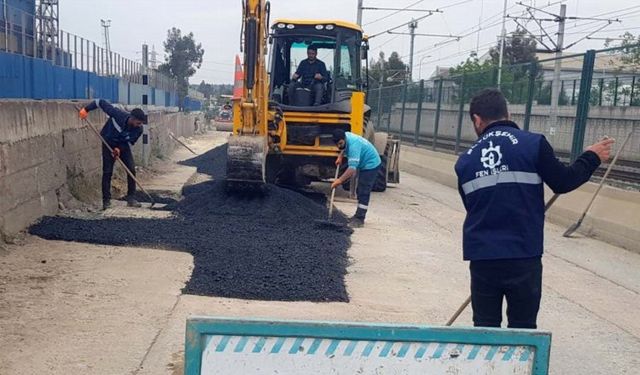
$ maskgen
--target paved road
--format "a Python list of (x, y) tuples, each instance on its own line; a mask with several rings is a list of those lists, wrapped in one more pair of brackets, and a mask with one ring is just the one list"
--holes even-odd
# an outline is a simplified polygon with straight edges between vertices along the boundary
[[(0, 344), (0, 374), (126, 374), (181, 374), (185, 318), (190, 315), (209, 315), (415, 323), (442, 325), (468, 295), (468, 265), (461, 260), (460, 231), (464, 213), (456, 190), (405, 173), (401, 185), (381, 194), (373, 194), (368, 225), (352, 234), (351, 262), (346, 282), (351, 299), (349, 303), (327, 303), (250, 301), (182, 295), (180, 290), (190, 275), (192, 260), (189, 254), (178, 252), (44, 241), (29, 237), (23, 245), (0, 251)], [(546, 231), (546, 246), (543, 299), (539, 327), (553, 332), (551, 370), (553, 374), (635, 374), (640, 366), (640, 297), (640, 256), (589, 238), (567, 239), (560, 236), (564, 229), (549, 224)], [(193, 170), (170, 163), (153, 183), (154, 189), (176, 189)], [(211, 133), (189, 144), (201, 153), (224, 140), (221, 134)], [(349, 215), (356, 208), (342, 193), (337, 206)], [(141, 215), (140, 211), (123, 208), (114, 209), (113, 216)], [(470, 311), (465, 311), (456, 325), (471, 325)], [(177, 152), (175, 160), (190, 156)]]

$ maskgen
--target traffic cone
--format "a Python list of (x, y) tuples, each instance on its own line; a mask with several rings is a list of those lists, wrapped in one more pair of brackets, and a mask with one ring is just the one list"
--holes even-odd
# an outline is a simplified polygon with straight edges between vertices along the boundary
[(233, 95), (233, 99), (239, 99), (243, 97), (244, 91), (244, 76), (242, 66), (240, 59), (238, 55), (236, 55), (235, 63), (234, 84)]

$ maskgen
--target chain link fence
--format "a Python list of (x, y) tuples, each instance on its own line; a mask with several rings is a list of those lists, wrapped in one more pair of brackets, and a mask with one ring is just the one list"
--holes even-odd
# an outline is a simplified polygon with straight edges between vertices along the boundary
[[(640, 187), (640, 83), (639, 66), (629, 59), (629, 47), (596, 51), (592, 50), (579, 54), (502, 67), (502, 72), (494, 67), (457, 75), (445, 74), (425, 80), (372, 88), (368, 94), (368, 104), (372, 109), (371, 117), (377, 129), (396, 135), (406, 144), (438, 151), (459, 154), (472, 145), (477, 138), (470, 121), (468, 103), (475, 94), (486, 88), (499, 88), (508, 100), (511, 117), (521, 128), (545, 135), (556, 151), (558, 157), (567, 163), (576, 158), (585, 148), (606, 136), (618, 139), (617, 149), (629, 133), (633, 133), (610, 177), (622, 186)], [(608, 164), (604, 164), (596, 174), (601, 176)]]

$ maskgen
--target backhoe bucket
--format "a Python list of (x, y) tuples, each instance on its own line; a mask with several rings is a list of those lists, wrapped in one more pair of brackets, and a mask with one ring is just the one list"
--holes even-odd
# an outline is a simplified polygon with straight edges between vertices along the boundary
[(227, 163), (227, 187), (232, 190), (236, 189), (240, 189), (244, 190), (258, 188), (265, 184), (265, 166), (267, 150), (266, 137), (262, 136), (244, 135), (231, 135), (228, 142)]

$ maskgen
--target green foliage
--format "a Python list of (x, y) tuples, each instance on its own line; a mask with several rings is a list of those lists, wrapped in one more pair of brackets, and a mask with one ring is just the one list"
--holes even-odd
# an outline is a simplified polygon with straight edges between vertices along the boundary
[[(536, 58), (536, 41), (527, 36), (525, 31), (518, 29), (507, 38), (504, 46), (503, 63), (500, 88), (511, 104), (522, 104), (526, 102), (526, 97), (528, 82), (532, 74), (536, 71), (534, 79), (541, 76), (541, 70)], [(476, 53), (472, 53), (465, 61), (450, 69), (450, 77), (455, 83), (457, 87), (464, 87), (463, 93), (457, 92), (452, 98), (456, 103), (460, 100), (468, 101), (476, 92), (486, 88), (497, 87), (499, 62), (500, 40), (489, 52), (489, 58), (481, 62)]]
[(158, 67), (160, 71), (169, 75), (177, 80), (177, 89), (181, 108), (183, 107), (184, 99), (188, 93), (188, 79), (195, 74), (196, 70), (201, 67), (204, 51), (200, 43), (196, 44), (193, 32), (183, 36), (181, 30), (174, 27), (167, 32), (167, 39), (164, 43), (164, 49), (168, 56), (165, 58), (165, 62)]
[(221, 95), (231, 95), (233, 91), (233, 85), (229, 84), (214, 84), (206, 83), (203, 79), (199, 85), (191, 85), (191, 89), (192, 88), (200, 92), (205, 95), (205, 98), (217, 97)]
[(401, 100), (403, 88), (402, 83), (408, 79), (408, 65), (404, 63), (397, 52), (392, 52), (387, 61), (385, 59), (385, 54), (381, 52), (377, 61), (372, 60), (370, 64), (369, 73), (369, 83), (368, 104), (376, 114), (378, 110), (378, 103), (380, 103), (381, 111), (385, 113), (389, 112), (393, 104)]

